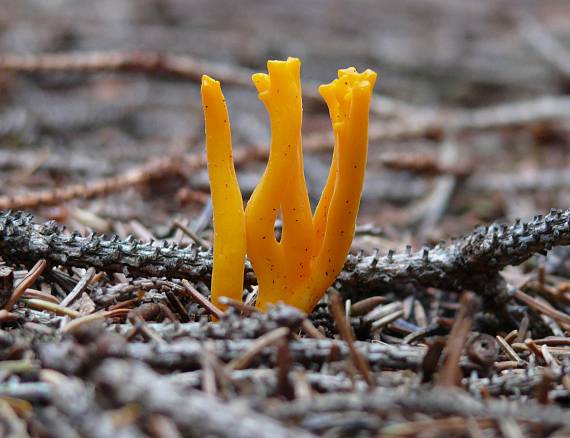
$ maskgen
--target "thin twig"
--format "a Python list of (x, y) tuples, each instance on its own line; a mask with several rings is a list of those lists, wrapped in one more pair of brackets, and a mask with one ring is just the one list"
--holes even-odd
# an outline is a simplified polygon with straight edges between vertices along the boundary
[(226, 365), (226, 371), (229, 372), (242, 369), (248, 367), (253, 360), (263, 349), (276, 343), (276, 342), (289, 336), (290, 332), (289, 328), (285, 327), (280, 327), (258, 338), (252, 346), (241, 356), (233, 360)]
[[(21, 55), (7, 54), (0, 56), (0, 71), (24, 73), (55, 72), (76, 72), (93, 73), (109, 71), (118, 72), (133, 72), (160, 75), (167, 75), (198, 82), (204, 73), (216, 78), (224, 84), (250, 87), (253, 71), (240, 67), (213, 63), (187, 55), (180, 55), (143, 51), (136, 52), (102, 52), (50, 53)], [(397, 116), (410, 114), (421, 111), (412, 105), (387, 96), (375, 94), (371, 108), (371, 112), (381, 116)], [(322, 102), (316, 83), (303, 83), (303, 97), (311, 101)]]
[(212, 303), (198, 291), (185, 279), (183, 279), (182, 284), (186, 290), (193, 300), (200, 304), (206, 311), (215, 317), (219, 319), (223, 316), (223, 312)]
[(96, 272), (96, 271), (93, 267), (89, 267), (80, 280), (69, 294), (62, 300), (60, 304), (62, 307), (66, 307), (70, 305), (85, 289), (88, 285), (92, 279)]
[(91, 182), (71, 185), (47, 191), (30, 192), (12, 196), (0, 196), (0, 209), (13, 209), (34, 208), (40, 206), (55, 205), (78, 198), (88, 199), (109, 194), (126, 188), (135, 185), (144, 183), (154, 179), (159, 179), (165, 176), (175, 174), (180, 171), (180, 160), (170, 158), (154, 159), (143, 166), (128, 171), (121, 175), (105, 178)]
[(18, 285), (14, 290), (11, 297), (4, 307), (4, 309), (9, 311), (15, 305), (25, 292), (37, 279), (43, 272), (47, 265), (46, 259), (39, 259), (36, 263), (26, 276)]
[(352, 362), (370, 388), (375, 386), (374, 378), (367, 362), (358, 351), (355, 346), (352, 331), (344, 315), (341, 296), (336, 291), (331, 294), (330, 301), (330, 309), (341, 337), (347, 344), (350, 351), (350, 355)]
[(68, 316), (73, 319), (80, 317), (81, 315), (79, 312), (48, 301), (44, 300), (33, 298), (23, 300), (25, 305), (30, 308), (37, 310), (43, 310), (55, 313), (55, 314), (63, 316)]
[(326, 335), (325, 337), (313, 324), (309, 319), (304, 319), (301, 325), (302, 328), (304, 332), (312, 338), (317, 339), (326, 339)]
[(457, 386), (461, 379), (461, 370), (459, 366), (459, 361), (472, 325), (472, 318), (475, 312), (476, 302), (474, 294), (470, 292), (465, 292), (461, 298), (461, 306), (458, 312), (449, 337), (446, 349), (447, 356), (439, 377), (438, 384), (442, 386)]
[(65, 325), (62, 329), (62, 333), (67, 333), (72, 332), (76, 330), (83, 325), (108, 318), (111, 318), (127, 316), (131, 309), (117, 309), (110, 311), (103, 311), (83, 316), (75, 319)]
[(259, 309), (241, 302), (229, 297), (222, 296), (218, 299), (220, 303), (229, 307), (231, 307), (239, 311), (244, 316), (249, 316), (255, 313), (260, 313)]
[(508, 342), (502, 337), (498, 335), (497, 334), (496, 338), (501, 348), (506, 354), (509, 358), (519, 364), (523, 362), (519, 355), (515, 352)]
[(520, 301), (521, 301), (533, 309), (541, 313), (543, 313), (559, 322), (564, 324), (570, 326), (570, 316), (547, 305), (526, 294), (519, 289), (514, 292), (514, 297)]
[(210, 244), (202, 238), (189, 227), (185, 226), (182, 222), (178, 220), (173, 220), (173, 224), (185, 234), (191, 238), (192, 240), (200, 246), (206, 249), (210, 249)]

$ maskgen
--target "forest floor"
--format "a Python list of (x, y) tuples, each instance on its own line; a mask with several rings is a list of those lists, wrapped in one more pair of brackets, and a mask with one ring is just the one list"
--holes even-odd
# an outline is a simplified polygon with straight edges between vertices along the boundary
[[(0, 309), (0, 436), (67, 437), (287, 436), (570, 437), (570, 155), (570, 5), (564, 0), (546, 0), (525, 8), (517, 1), (454, 2), (449, 0), (274, 1), (120, 0), (36, 2), (32, 0), (2, 0), (0, 15)], [(380, 72), (371, 112), (368, 168), (356, 235), (343, 272), (311, 315), (281, 305), (264, 314), (254, 310), (256, 277), (248, 266), (243, 303), (233, 302), (218, 323), (210, 320), (217, 311), (210, 303), (212, 216), (206, 168), (199, 79), (204, 72), (221, 80), (230, 114), (235, 160), (244, 199), (249, 197), (265, 166), (270, 136), (268, 120), (248, 76), (254, 71), (265, 71), (265, 60), (300, 56), (304, 89), (303, 143), (307, 185), (313, 206), (324, 186), (331, 158), (332, 138), (327, 110), (316, 94), (316, 84), (329, 82), (341, 67), (372, 68)]]

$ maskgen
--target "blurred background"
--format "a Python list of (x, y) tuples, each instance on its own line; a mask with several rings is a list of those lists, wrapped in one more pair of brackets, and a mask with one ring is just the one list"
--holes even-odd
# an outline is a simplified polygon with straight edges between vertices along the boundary
[[(475, 2), (444, 0), (191, 1), (187, 0), (2, 0), (0, 7), (0, 135), (1, 207), (29, 208), (42, 218), (53, 218), (79, 229), (171, 238), (174, 218), (200, 231), (208, 214), (208, 180), (204, 169), (189, 162), (203, 151), (204, 139), (198, 78), (202, 72), (221, 77), (229, 108), (235, 149), (266, 151), (270, 134), (267, 116), (246, 76), (251, 71), (264, 71), (266, 59), (301, 57), (306, 96), (304, 122), (306, 173), (312, 200), (318, 200), (330, 163), (330, 124), (323, 104), (315, 98), (316, 84), (333, 80), (339, 67), (374, 68), (379, 74), (372, 114), (368, 173), (360, 222), (363, 237), (355, 244), (363, 249), (386, 244), (398, 247), (402, 242), (418, 244), (465, 232), (478, 223), (526, 217), (551, 208), (570, 206), (570, 98), (564, 96), (570, 89), (570, 2), (560, 0), (530, 2), (485, 0)], [(120, 57), (169, 54), (186, 69), (183, 74), (135, 62), (124, 72), (105, 63), (108, 51)], [(244, 156), (238, 164), (240, 182), (247, 197), (264, 168), (263, 152)], [(78, 185), (90, 199), (58, 200), (53, 191)], [(92, 54), (100, 66), (80, 70), (74, 64), (75, 53)], [(71, 54), (61, 65), (40, 64), (34, 55)], [(102, 191), (102, 185), (131, 173), (139, 177)], [(21, 195), (44, 191), (26, 204)], [(172, 159), (157, 171), (156, 159)]]

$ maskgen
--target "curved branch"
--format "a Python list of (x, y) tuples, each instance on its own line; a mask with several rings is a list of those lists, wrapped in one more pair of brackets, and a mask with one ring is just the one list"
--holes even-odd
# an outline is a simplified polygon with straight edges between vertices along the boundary
[[(351, 294), (363, 291), (369, 294), (410, 284), (417, 284), (454, 290), (471, 289), (482, 294), (489, 280), (507, 265), (518, 265), (537, 253), (543, 254), (555, 246), (570, 245), (570, 209), (564, 210), (553, 210), (545, 216), (539, 215), (527, 224), (517, 220), (513, 225), (494, 225), (475, 229), (472, 233), (453, 241), (449, 244), (406, 254), (395, 254), (391, 251), (381, 257), (378, 251), (367, 257), (349, 255), (337, 280), (341, 287), (348, 290)], [(52, 265), (84, 267), (93, 267), (100, 271), (115, 272), (127, 271), (132, 276), (183, 278), (210, 283), (212, 268), (212, 252), (196, 247), (180, 248), (175, 245), (159, 245), (151, 243), (142, 243), (133, 239), (120, 240), (116, 237), (109, 239), (94, 235), (83, 237), (77, 233), (65, 234), (62, 228), (54, 223), (36, 224), (30, 214), (5, 212), (0, 215), (0, 255), (8, 263), (25, 265), (29, 267), (42, 258)], [(246, 283), (253, 284), (257, 281), (248, 261), (246, 267)]]

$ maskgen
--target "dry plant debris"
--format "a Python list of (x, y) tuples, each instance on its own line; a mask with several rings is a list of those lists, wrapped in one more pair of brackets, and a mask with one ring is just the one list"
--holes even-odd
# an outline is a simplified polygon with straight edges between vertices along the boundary
[[(568, 82), (570, 32), (561, 24), (570, 17), (568, 5), (550, 0), (522, 12), (508, 3), (495, 8), (490, 2), (332, 1), (330, 7), (291, 8), (288, 2), (223, 1), (217, 10), (180, 0), (165, 2), (113, 1), (94, 9), (91, 2), (69, 2), (64, 15), (56, 3), (6, 0), (0, 19), (0, 209), (0, 436), (64, 437), (223, 436), (563, 437), (570, 434), (570, 144)], [(353, 245), (335, 282), (310, 314), (280, 303), (262, 314), (254, 305), (260, 285), (248, 259), (244, 266), (245, 294), (212, 301), (212, 206), (206, 168), (199, 82), (203, 73), (222, 80), (232, 116), (233, 157), (244, 201), (253, 193), (269, 154), (266, 116), (251, 90), (249, 75), (269, 58), (297, 52), (303, 46), (307, 78), (325, 80), (340, 61), (379, 68), (382, 80), (371, 102), (367, 179)], [(303, 142), (307, 192), (313, 209), (325, 185), (334, 140), (314, 81), (303, 83)], [(274, 232), (279, 239), (288, 225), (278, 219)], [(339, 22), (338, 10), (352, 19)]]

